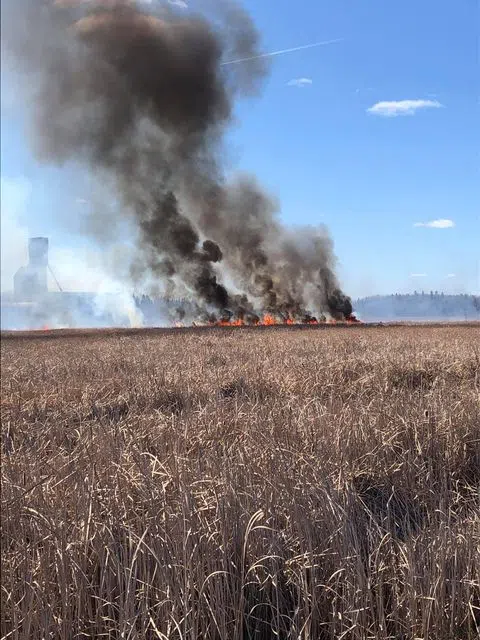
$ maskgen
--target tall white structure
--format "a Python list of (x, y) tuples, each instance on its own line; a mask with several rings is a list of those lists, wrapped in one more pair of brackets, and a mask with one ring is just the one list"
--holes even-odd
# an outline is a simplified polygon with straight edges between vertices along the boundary
[(15, 298), (24, 301), (31, 301), (43, 296), (48, 292), (47, 276), (48, 260), (48, 238), (44, 237), (29, 238), (28, 252), (29, 258), (28, 265), (19, 269), (14, 276), (14, 288)]

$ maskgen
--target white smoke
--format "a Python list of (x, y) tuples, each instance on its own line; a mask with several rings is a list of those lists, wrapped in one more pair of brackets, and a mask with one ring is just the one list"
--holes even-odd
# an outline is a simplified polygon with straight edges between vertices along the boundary
[(29, 233), (27, 225), (23, 222), (22, 217), (30, 197), (31, 187), (27, 180), (2, 177), (1, 182), (1, 291), (11, 291), (13, 287), (13, 277), (18, 268), (27, 263), (27, 245)]
[[(93, 302), (92, 326), (101, 323), (101, 318), (109, 317), (114, 325), (138, 327), (143, 325), (143, 316), (136, 306), (132, 290), (110, 276), (109, 263), (119, 261), (126, 251), (124, 246), (117, 246), (108, 251), (88, 245), (72, 247), (55, 245), (55, 239), (51, 239), (49, 255), (48, 287), (50, 292), (81, 293), (89, 294)], [(28, 263), (28, 241), (30, 234), (25, 218), (29, 207), (34, 206), (31, 201), (32, 187), (27, 179), (1, 177), (1, 288), (2, 294), (13, 291), (13, 278), (18, 269)], [(88, 317), (79, 313), (75, 305), (63, 304), (59, 298), (53, 298), (42, 308), (42, 322), (52, 328), (75, 327), (84, 327), (89, 325)]]

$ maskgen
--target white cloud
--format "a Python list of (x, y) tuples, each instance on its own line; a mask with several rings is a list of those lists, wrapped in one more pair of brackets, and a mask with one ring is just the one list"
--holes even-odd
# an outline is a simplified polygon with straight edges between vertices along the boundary
[(425, 273), (411, 273), (410, 276), (412, 278), (422, 278), (427, 276), (427, 274)]
[(184, 0), (168, 0), (169, 4), (173, 5), (185, 10), (186, 9), (188, 8), (188, 3)]
[(311, 78), (305, 77), (302, 77), (290, 80), (287, 84), (289, 86), (294, 86), (299, 88), (303, 88), (309, 86), (313, 84), (313, 80)]
[(450, 273), (445, 277), (449, 278), (453, 278), (456, 277), (456, 274), (454, 273)]
[(455, 221), (448, 219), (437, 219), (432, 221), (424, 222), (418, 222), (414, 224), (414, 227), (423, 227), (441, 229), (451, 228), (455, 227)]
[(393, 117), (405, 115), (414, 115), (419, 110), (429, 108), (440, 108), (444, 106), (436, 100), (416, 99), (418, 100), (385, 101), (381, 101), (368, 108), (366, 112), (383, 117)]

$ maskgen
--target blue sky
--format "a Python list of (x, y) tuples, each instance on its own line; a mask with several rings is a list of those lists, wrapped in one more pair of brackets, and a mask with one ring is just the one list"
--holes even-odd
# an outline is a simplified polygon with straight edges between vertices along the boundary
[[(342, 41), (271, 57), (271, 72), (260, 97), (238, 104), (235, 123), (229, 135), (233, 167), (252, 172), (280, 200), (282, 219), (288, 224), (327, 224), (334, 240), (342, 284), (352, 296), (425, 289), (476, 292), (480, 291), (480, 159), (478, 26), (480, 17), (477, 0), (406, 0), (397, 3), (384, 0), (306, 0), (300, 4), (289, 0), (243, 0), (261, 32), (265, 52), (334, 39)], [(14, 222), (32, 234), (46, 234), (67, 257), (78, 247), (85, 249), (85, 239), (75, 235), (75, 220), (82, 215), (82, 199), (88, 199), (88, 184), (74, 181), (71, 169), (47, 169), (36, 164), (27, 146), (23, 119), (12, 76), (2, 76), (2, 248)], [(57, 211), (71, 211), (72, 225), (69, 232), (59, 230)], [(14, 244), (7, 239), (12, 254)]]

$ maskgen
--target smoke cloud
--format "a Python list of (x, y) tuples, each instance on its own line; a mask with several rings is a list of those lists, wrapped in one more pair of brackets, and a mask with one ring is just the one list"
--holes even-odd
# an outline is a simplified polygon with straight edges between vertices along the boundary
[[(254, 322), (263, 313), (300, 321), (324, 313), (340, 320), (352, 314), (350, 299), (341, 292), (336, 277), (332, 242), (325, 228), (287, 230), (277, 219), (278, 203), (249, 175), (227, 182), (222, 165), (222, 144), (237, 98), (258, 93), (267, 72), (267, 61), (261, 57), (258, 34), (248, 15), (238, 5), (226, 0), (216, 3), (214, 15), (178, 11), (170, 4), (155, 10), (133, 2), (50, 2), (38, 0), (18, 0), (4, 8), (4, 47), (31, 91), (31, 144), (40, 161), (60, 165), (70, 161), (81, 162), (113, 193), (121, 205), (118, 212), (135, 230), (135, 250), (128, 260), (128, 274), (133, 284), (163, 280), (170, 291), (185, 291), (196, 300), (195, 315), (207, 319), (236, 317)], [(104, 218), (99, 225), (89, 224), (105, 237)], [(243, 64), (225, 65), (225, 60), (244, 59)]]

